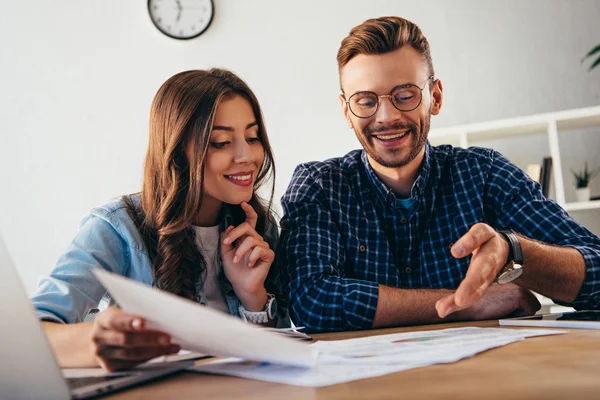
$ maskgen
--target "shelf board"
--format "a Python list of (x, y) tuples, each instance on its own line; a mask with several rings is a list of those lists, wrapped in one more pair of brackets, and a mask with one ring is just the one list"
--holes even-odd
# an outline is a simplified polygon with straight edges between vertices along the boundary
[(600, 126), (600, 106), (596, 106), (586, 108), (547, 113), (499, 120), (482, 122), (463, 125), (431, 129), (430, 137), (439, 138), (457, 136), (461, 134), (467, 134), (471, 140), (476, 140), (543, 133), (547, 132), (548, 124), (552, 121), (556, 121), (557, 127), (559, 131), (579, 129), (597, 126)]
[(556, 121), (556, 125), (559, 132), (574, 130), (590, 128), (596, 128), (600, 127), (600, 115), (591, 115), (591, 116), (580, 118), (576, 118), (560, 120)]
[(600, 200), (596, 200), (594, 201), (580, 202), (576, 202), (566, 203), (563, 208), (567, 211), (587, 210), (600, 208)]

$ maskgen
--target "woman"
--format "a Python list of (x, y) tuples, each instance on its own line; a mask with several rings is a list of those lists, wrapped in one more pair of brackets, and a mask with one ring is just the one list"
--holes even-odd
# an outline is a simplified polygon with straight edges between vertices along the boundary
[(97, 314), (93, 322), (82, 322), (90, 310), (95, 308), (106, 292), (90, 271), (94, 268), (102, 268), (157, 287), (252, 322), (270, 326), (285, 327), (290, 325), (284, 297), (278, 289), (278, 270), (273, 262), (277, 231), (270, 209), (271, 201), (265, 206), (254, 191), (275, 172), (273, 158), (257, 98), (247, 85), (230, 71), (212, 69), (181, 72), (167, 80), (158, 91), (151, 106), (149, 144), (145, 162), (142, 192), (93, 210), (83, 221), (80, 230), (68, 250), (63, 254), (49, 277), (42, 280), (32, 300), (62, 367), (80, 367), (98, 365), (110, 371), (128, 368), (155, 357), (178, 352), (179, 348), (166, 333), (144, 329), (144, 319), (111, 307)]

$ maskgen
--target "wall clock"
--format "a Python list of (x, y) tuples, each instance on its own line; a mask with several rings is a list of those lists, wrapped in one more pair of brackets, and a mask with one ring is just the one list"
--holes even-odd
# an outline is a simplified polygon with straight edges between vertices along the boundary
[(207, 30), (213, 20), (214, 12), (214, 7), (213, 0), (148, 0), (148, 12), (153, 23), (158, 30), (169, 37), (180, 40), (188, 40), (197, 37)]

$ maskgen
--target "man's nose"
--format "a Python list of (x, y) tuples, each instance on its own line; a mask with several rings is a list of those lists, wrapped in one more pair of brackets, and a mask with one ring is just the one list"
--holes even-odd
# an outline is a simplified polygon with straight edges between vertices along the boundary
[(383, 95), (379, 97), (379, 106), (377, 111), (375, 115), (376, 119), (376, 122), (385, 122), (393, 120), (397, 120), (401, 118), (402, 112), (397, 109), (393, 104), (390, 95)]

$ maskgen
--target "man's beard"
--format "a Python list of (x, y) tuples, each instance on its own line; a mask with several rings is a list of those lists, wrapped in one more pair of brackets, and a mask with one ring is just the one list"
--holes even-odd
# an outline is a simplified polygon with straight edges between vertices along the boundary
[[(431, 113), (428, 113), (427, 117), (424, 122), (420, 130), (414, 123), (403, 123), (397, 122), (390, 126), (375, 128), (365, 127), (363, 132), (358, 132), (356, 128), (353, 128), (361, 144), (369, 156), (378, 163), (383, 166), (389, 168), (397, 168), (405, 166), (415, 159), (421, 152), (427, 140), (430, 127)], [(389, 149), (388, 152), (393, 153), (397, 156), (392, 159), (381, 154), (376, 151), (374, 142), (376, 139), (371, 135), (397, 131), (399, 130), (407, 130), (407, 134), (412, 136), (408, 156), (401, 158), (398, 154), (404, 149)]]

